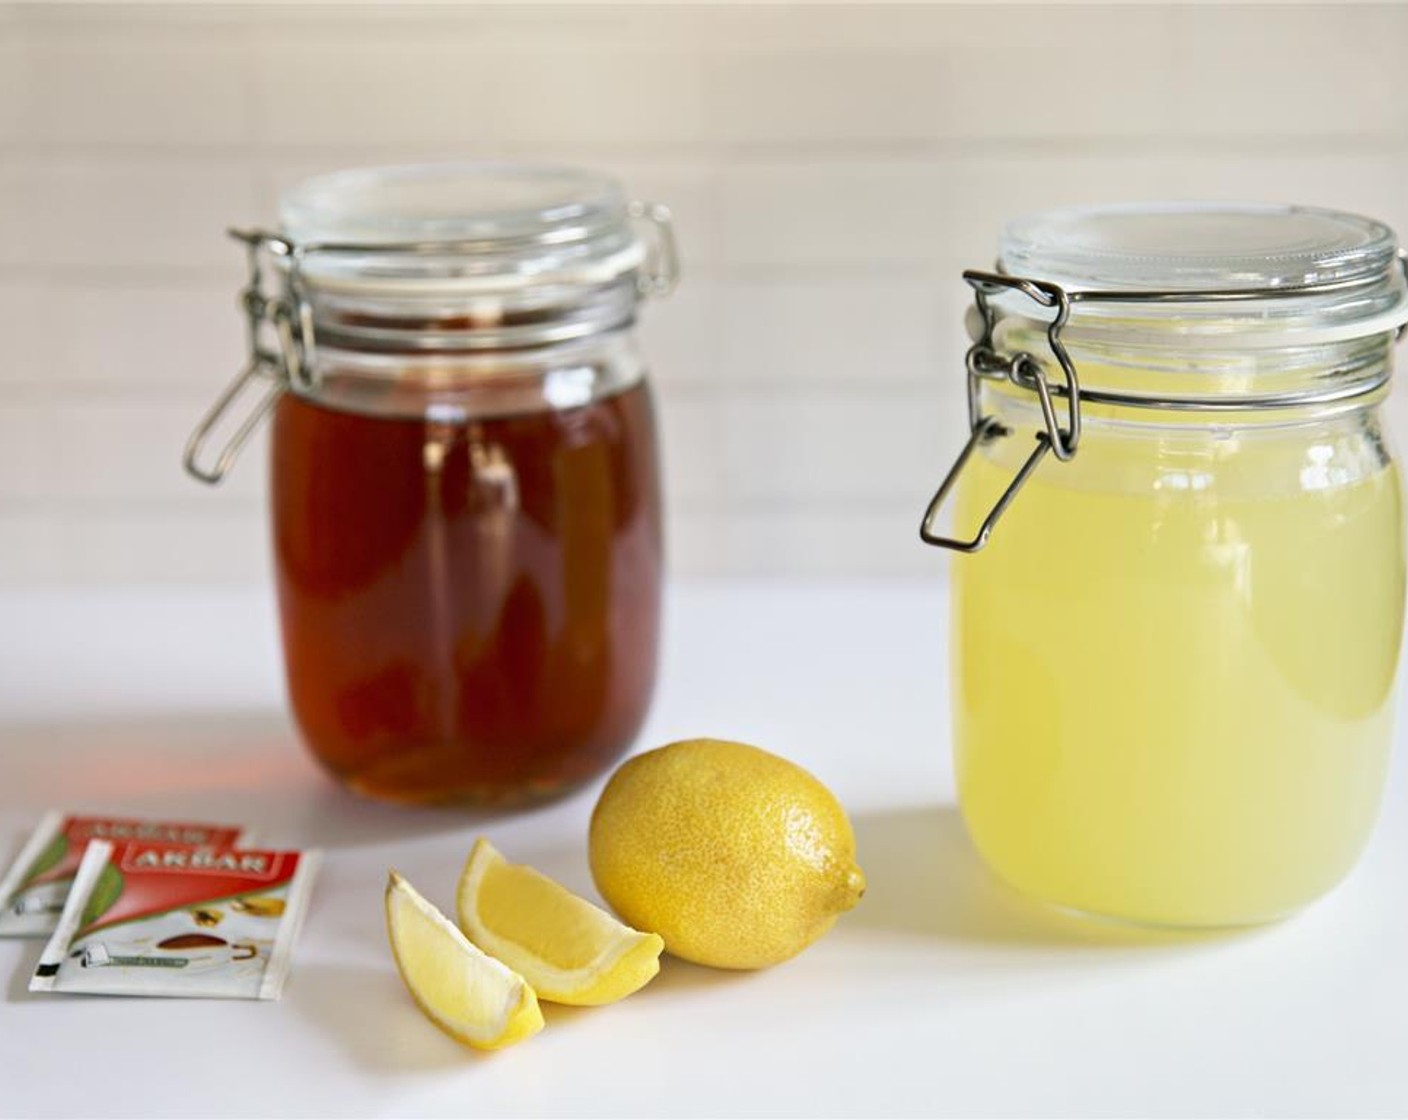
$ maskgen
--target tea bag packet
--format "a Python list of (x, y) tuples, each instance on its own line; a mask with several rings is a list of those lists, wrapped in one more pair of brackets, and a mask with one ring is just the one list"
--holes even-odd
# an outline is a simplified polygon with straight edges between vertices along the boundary
[(295, 940), (305, 914), (319, 853), (206, 847), (139, 841), (116, 843), (94, 840), (87, 845), (58, 925), (42, 954), (30, 991), (180, 997), (278, 999), (286, 977)]
[(223, 848), (249, 841), (249, 834), (239, 826), (69, 815), (52, 812), (45, 815), (0, 882), (0, 937), (48, 937), (54, 931), (86, 846), (92, 838), (121, 842), (136, 840)]

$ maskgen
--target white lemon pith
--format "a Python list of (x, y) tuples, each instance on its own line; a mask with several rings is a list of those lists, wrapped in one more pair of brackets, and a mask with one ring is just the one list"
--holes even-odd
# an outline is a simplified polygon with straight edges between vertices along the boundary
[(855, 861), (854, 835), (843, 808), (826, 787), (801, 767), (770, 753), (742, 743), (703, 739), (670, 744), (627, 760), (611, 777), (594, 811), (588, 840), (592, 874), (602, 896), (628, 924), (660, 932), (669, 953), (700, 964), (737, 969), (763, 968), (793, 956), (825, 933), (861, 896), (866, 881)]
[(498, 1049), (530, 1037), (542, 1028), (543, 1020), (532, 986), (504, 964), (486, 955), (401, 876), (391, 871), (385, 897), (389, 939), (398, 970), (416, 1004), (440, 1029), (460, 1042), (480, 1050)]
[(465, 933), (481, 949), (520, 973), (543, 1000), (576, 1005), (598, 1005), (614, 1002), (638, 990), (657, 974), (664, 941), (656, 934), (638, 932), (529, 866), (511, 864), (483, 838), (477, 841), (461, 877), (457, 894), (458, 917)]

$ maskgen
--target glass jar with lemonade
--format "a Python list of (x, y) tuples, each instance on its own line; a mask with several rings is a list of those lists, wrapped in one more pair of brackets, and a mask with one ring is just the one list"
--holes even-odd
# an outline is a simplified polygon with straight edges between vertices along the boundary
[[(1397, 334), (1408, 317), (1403, 261), (1390, 228), (1356, 215), (1300, 207), (1167, 204), (1066, 210), (1015, 221), (1004, 232), (996, 271), (964, 274), (977, 295), (968, 363), (971, 439), (925, 514), (924, 540), (963, 553), (953, 564), (952, 648), (955, 757), (962, 813), (978, 850), (999, 875), (1026, 894), (1081, 912), (1156, 925), (1205, 927), (1258, 923), (1296, 912), (1346, 875), (1368, 838), (1386, 777), (1404, 604), (1405, 561), (1399, 478), (1381, 423)], [(941, 535), (935, 519), (952, 491), (957, 536)]]

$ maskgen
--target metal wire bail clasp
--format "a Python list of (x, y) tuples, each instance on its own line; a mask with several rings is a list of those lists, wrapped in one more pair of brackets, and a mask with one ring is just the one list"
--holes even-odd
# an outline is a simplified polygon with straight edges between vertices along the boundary
[[(305, 352), (305, 341), (312, 342), (306, 302), (300, 299), (296, 313), (287, 301), (266, 296), (263, 283), (263, 253), (288, 258), (297, 265), (295, 247), (284, 238), (266, 232), (230, 229), (229, 235), (246, 246), (249, 264), (249, 279), (239, 298), (246, 317), (249, 353), (248, 363), (219, 396), (188, 438), (182, 459), (186, 472), (201, 481), (215, 486), (227, 475), (245, 444), (293, 379), (305, 379), (309, 365)], [(268, 385), (224, 444), (210, 467), (200, 465), (200, 455), (211, 433), (250, 386), (263, 380)], [(273, 347), (265, 342), (266, 329), (274, 333)], [(296, 269), (291, 269), (291, 280), (296, 280)]]
[[(1077, 374), (1059, 334), (1069, 318), (1071, 300), (1066, 291), (1054, 283), (968, 269), (962, 277), (973, 288), (980, 321), (979, 336), (965, 355), (970, 437), (926, 508), (919, 532), (924, 543), (964, 553), (975, 553), (985, 547), (998, 520), (1049, 451), (1062, 463), (1074, 457), (1081, 435), (1080, 392)], [(976, 447), (1013, 433), (994, 417), (981, 414), (981, 379), (1008, 381), (1037, 393), (1045, 428), (1036, 434), (1034, 448), (983, 521), (975, 536), (968, 540), (938, 534), (933, 527), (943, 503)], [(1003, 357), (992, 345), (996, 317), (989, 298), (1003, 290), (1016, 290), (1054, 313), (1046, 332), (1049, 346), (1061, 369), (1063, 384), (1053, 389), (1039, 360), (1025, 351)], [(1063, 395), (1067, 401), (1065, 427), (1059, 424), (1052, 395)]]

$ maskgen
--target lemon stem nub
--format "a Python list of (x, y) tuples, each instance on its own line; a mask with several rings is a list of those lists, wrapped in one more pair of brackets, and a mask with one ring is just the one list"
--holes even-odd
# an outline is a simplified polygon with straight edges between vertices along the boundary
[(859, 867), (852, 866), (848, 871), (846, 876), (844, 893), (840, 910), (848, 910), (854, 907), (864, 895), (867, 885), (865, 877)]

